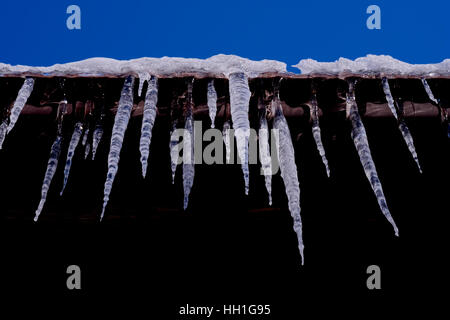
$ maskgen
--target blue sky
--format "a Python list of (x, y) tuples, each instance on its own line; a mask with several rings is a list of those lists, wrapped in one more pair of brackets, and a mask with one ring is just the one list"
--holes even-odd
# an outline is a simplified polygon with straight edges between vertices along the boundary
[[(124, 59), (143, 57), (175, 56), (205, 58), (219, 53), (234, 54), (257, 60), (265, 58), (280, 60), (291, 66), (303, 58), (312, 58), (322, 61), (333, 61), (340, 57), (354, 58), (368, 54), (386, 54), (411, 63), (430, 63), (439, 62), (450, 56), (450, 1), (426, 0), (397, 1), (373, 0), (323, 1), (319, 0), (301, 1), (232, 0), (220, 1), (172, 1), (168, 0), (150, 1), (137, 0), (119, 1), (72, 0), (66, 1), (4, 1), (0, 4), (0, 62), (13, 64), (48, 65), (84, 59), (97, 56)], [(81, 30), (68, 30), (66, 26), (66, 7), (76, 3), (81, 9)], [(366, 8), (373, 3), (381, 8), (381, 30), (369, 30), (366, 26)]]

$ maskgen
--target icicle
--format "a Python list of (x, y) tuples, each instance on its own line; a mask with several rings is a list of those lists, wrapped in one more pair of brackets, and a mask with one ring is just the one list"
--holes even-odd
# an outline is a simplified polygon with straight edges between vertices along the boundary
[(72, 159), (74, 155), (75, 151), (80, 139), (82, 133), (83, 127), (83, 126), (81, 122), (77, 122), (74, 129), (69, 145), (67, 153), (65, 166), (64, 171), (64, 180), (62, 189), (60, 193), (60, 195), (62, 195), (65, 189), (68, 179), (69, 176), (72, 163)]
[(215, 128), (215, 118), (217, 111), (217, 94), (214, 85), (214, 80), (210, 80), (208, 83), (207, 96), (207, 102), (209, 111), (209, 115), (211, 120), (211, 128)]
[(82, 141), (82, 145), (85, 149), (84, 158), (86, 161), (88, 154), (89, 156), (90, 149), (91, 147), (89, 141), (88, 143), (88, 139), (90, 131), (89, 125), (89, 121), (86, 121), (85, 128), (86, 126), (86, 128), (83, 134)]
[(57, 168), (59, 156), (60, 156), (62, 136), (57, 136), (51, 148), (50, 154), (46, 171), (41, 191), (41, 199), (37, 209), (35, 213), (34, 221), (37, 221), (43, 208), (46, 201), (48, 191), (52, 180)]
[(248, 155), (248, 144), (250, 132), (250, 128), (248, 116), (249, 106), (249, 102), (251, 94), (248, 83), (248, 77), (243, 73), (234, 73), (229, 76), (229, 88), (231, 108), (231, 115), (237, 143), (238, 154), (241, 161), (241, 165), (244, 177), (245, 185), (245, 194), (248, 195), (249, 189), (249, 178)]
[(274, 97), (273, 104), (275, 104), (275, 115), (273, 124), (273, 128), (277, 130), (279, 137), (278, 154), (281, 176), (284, 182), (286, 194), (288, 199), (288, 204), (289, 210), (294, 221), (294, 231), (296, 232), (298, 241), (298, 246), (302, 260), (302, 266), (304, 263), (304, 249), (302, 233), (302, 227), (300, 201), (300, 192), (297, 169), (295, 161), (295, 155), (289, 128), (280, 105), (278, 97)]
[(396, 237), (398, 234), (398, 229), (391, 215), (387, 205), (380, 180), (379, 180), (375, 165), (373, 161), (365, 129), (359, 114), (356, 102), (354, 88), (354, 82), (349, 82), (349, 91), (347, 94), (347, 105), (350, 106), (350, 119), (352, 127), (351, 135), (358, 153), (360, 160), (365, 172), (366, 176), (370, 183), (378, 202), (380, 208), (386, 219), (390, 222), (394, 229)]
[(102, 108), (102, 112), (95, 127), (93, 134), (92, 141), (92, 160), (94, 160), (96, 155), (97, 150), (103, 135), (103, 123), (105, 116), (105, 115)]
[(184, 147), (183, 150), (183, 178), (184, 200), (184, 209), (185, 211), (188, 205), (190, 192), (193, 185), (194, 176), (195, 172), (194, 153), (194, 132), (193, 121), (192, 98), (192, 93), (193, 81), (188, 83), (187, 108), (186, 113), (185, 124), (185, 128), (183, 140)]
[(139, 80), (138, 96), (140, 97), (142, 94), (143, 86), (146, 80), (148, 82), (150, 79), (150, 74), (146, 72), (144, 73), (140, 73), (138, 74)]
[(4, 140), (6, 136), (7, 130), (7, 120), (4, 120), (0, 125), (0, 149), (1, 151)]
[(409, 130), (403, 118), (398, 116), (390, 89), (389, 84), (387, 78), (382, 78), (383, 89), (390, 109), (394, 116), (398, 121), (398, 126), (401, 133), (406, 143), (409, 150), (419, 169), (420, 173), (422, 173), (422, 171), (418, 158), (415, 148), (413, 139)]
[(439, 104), (437, 100), (434, 96), (432, 91), (426, 79), (424, 78), (421, 79), (421, 80), (423, 84), (425, 90), (430, 100), (434, 102), (434, 103), (438, 105)]
[(310, 114), (312, 122), (312, 131), (315, 142), (323, 163), (325, 167), (327, 174), (328, 177), (330, 177), (330, 171), (325, 151), (322, 141), (321, 135), (321, 131), (319, 123), (318, 108), (317, 100), (316, 95), (314, 92), (311, 101), (311, 105)]
[[(63, 119), (66, 113), (67, 107), (67, 102), (64, 95), (63, 100), (59, 104), (57, 112), (57, 137), (52, 145), (50, 153), (47, 167), (42, 186), (41, 191), (41, 199), (37, 209), (35, 213), (34, 221), (37, 221), (40, 215), (46, 201), (48, 191), (54, 175), (56, 171), (58, 163), (61, 150), (62, 135), (62, 131)], [(61, 87), (63, 90), (64, 83), (63, 79), (61, 83)]]
[(146, 95), (145, 100), (142, 123), (140, 143), (140, 149), (142, 169), (142, 174), (145, 179), (147, 170), (149, 151), (152, 135), (152, 130), (155, 120), (157, 110), (158, 90), (158, 79), (153, 76), (148, 82), (148, 87)]
[(34, 85), (34, 79), (32, 78), (26, 78), (21, 88), (18, 93), (17, 97), (11, 110), (8, 127), (7, 128), (7, 134), (12, 130), (16, 123), (22, 110), (24, 107), (33, 89)]
[(230, 163), (231, 157), (230, 135), (230, 126), (231, 128), (230, 122), (228, 119), (223, 125), (223, 130), (222, 132), (225, 146), (226, 152), (226, 163)]
[(83, 135), (82, 140), (82, 146), (86, 146), (87, 141), (90, 130), (89, 128), (89, 124), (87, 123), (85, 124), (86, 128)]
[(88, 142), (86, 145), (85, 149), (85, 153), (84, 157), (85, 161), (87, 159), (91, 149), (91, 144)]
[(101, 215), (101, 220), (103, 217), (112, 187), (113, 182), (118, 169), (118, 165), (125, 132), (127, 128), (133, 104), (133, 93), (134, 77), (128, 76), (125, 80), (120, 99), (113, 127), (109, 153), (108, 158), (108, 171), (105, 183), (104, 190), (103, 208)]
[(94, 128), (93, 137), (92, 158), (93, 161), (95, 159), (98, 146), (102, 138), (103, 134), (103, 127), (101, 124), (97, 124), (95, 130)]
[(178, 150), (175, 150), (176, 147), (178, 143), (178, 140), (174, 139), (173, 132), (176, 130), (177, 126), (177, 122), (175, 119), (172, 123), (172, 127), (170, 133), (170, 138), (169, 145), (171, 160), (172, 181), (172, 184), (174, 184), (176, 171), (178, 160), (178, 154), (179, 156)]
[(260, 120), (260, 126), (258, 132), (259, 140), (258, 138), (259, 146), (259, 154), (261, 162), (262, 168), (263, 173), (265, 178), (265, 183), (266, 189), (268, 193), (269, 203), (270, 207), (272, 204), (272, 197), (271, 192), (272, 186), (271, 188), (272, 176), (271, 159), (269, 151), (269, 142), (268, 125), (265, 113), (262, 113)]

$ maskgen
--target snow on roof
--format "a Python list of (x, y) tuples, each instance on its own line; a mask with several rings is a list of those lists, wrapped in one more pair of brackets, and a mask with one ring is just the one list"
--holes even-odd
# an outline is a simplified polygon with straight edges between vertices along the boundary
[(341, 58), (334, 62), (321, 62), (311, 59), (306, 59), (300, 60), (298, 64), (292, 66), (300, 69), (301, 74), (310, 75), (316, 74), (337, 75), (343, 73), (360, 74), (358, 75), (379, 74), (391, 75), (414, 76), (446, 76), (450, 75), (450, 59), (446, 59), (440, 63), (434, 64), (410, 64), (396, 59), (387, 55), (368, 55), (365, 57), (361, 57), (354, 60)]
[[(218, 77), (228, 77), (231, 73), (244, 72), (250, 78), (258, 77), (262, 74), (279, 74), (288, 76), (294, 74), (288, 73), (284, 62), (269, 60), (254, 61), (234, 55), (219, 54), (206, 59), (168, 57), (156, 58), (147, 57), (129, 60), (117, 60), (109, 58), (92, 58), (80, 61), (44, 67), (38, 67), (19, 65), (14, 66), (7, 64), (0, 63), (0, 76), (22, 76), (26, 75), (59, 76), (100, 76), (124, 76), (133, 74), (141, 78), (149, 78), (150, 74), (159, 77), (175, 76), (191, 74)], [(294, 66), (300, 70), (302, 75), (326, 75), (333, 76), (342, 74), (367, 75), (365, 76), (375, 75), (427, 77), (450, 76), (450, 58), (436, 64), (410, 64), (386, 55), (368, 55), (354, 60), (340, 58), (334, 62), (321, 62), (311, 59), (304, 59)]]
[(219, 54), (206, 59), (164, 57), (160, 58), (143, 58), (128, 60), (117, 60), (109, 58), (92, 58), (76, 62), (61, 64), (57, 64), (47, 67), (36, 67), (19, 65), (13, 66), (6, 64), (0, 63), (0, 75), (39, 74), (47, 76), (65, 76), (69, 75), (86, 76), (94, 76), (113, 75), (118, 76), (132, 74), (143, 76), (149, 74), (157, 76), (167, 76), (167, 75), (192, 73), (199, 74), (210, 74), (216, 76), (224, 76), (228, 77), (231, 73), (240, 72), (244, 72), (250, 77), (256, 77), (262, 73), (287, 73), (285, 63), (273, 60), (268, 60), (254, 61), (233, 55), (227, 55)]

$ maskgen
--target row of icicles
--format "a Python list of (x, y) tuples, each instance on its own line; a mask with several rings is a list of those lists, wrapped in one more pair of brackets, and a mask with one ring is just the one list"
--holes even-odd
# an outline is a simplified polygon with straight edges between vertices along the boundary
[[(294, 222), (294, 229), (297, 235), (300, 254), (304, 263), (303, 251), (302, 224), (300, 213), (300, 191), (293, 145), (289, 129), (281, 105), (278, 88), (275, 88), (271, 108), (274, 114), (273, 129), (278, 129), (278, 139), (277, 154), (282, 178), (284, 182), (290, 212)], [(248, 194), (249, 188), (248, 146), (250, 131), (248, 115), (251, 92), (249, 88), (247, 76), (243, 73), (232, 73), (229, 78), (229, 88), (231, 112), (231, 118), (236, 137), (238, 154), (240, 159), (245, 183), (245, 193)], [(371, 154), (365, 129), (358, 111), (355, 96), (355, 80), (348, 80), (349, 87), (346, 100), (346, 112), (352, 127), (351, 135), (358, 153), (360, 160), (383, 214), (393, 227), (398, 237), (398, 229), (389, 211), (380, 181)], [(124, 82), (113, 127), (108, 158), (108, 169), (104, 189), (103, 207), (100, 220), (103, 218), (118, 167), (125, 132), (127, 128), (133, 105), (133, 91), (135, 78), (129, 75)], [(144, 81), (149, 82), (145, 98), (139, 147), (141, 156), (142, 176), (146, 176), (153, 127), (157, 111), (158, 89), (158, 79), (152, 75), (140, 76), (139, 91), (140, 96)], [(85, 159), (89, 154), (92, 142), (92, 159), (95, 158), (96, 151), (103, 134), (103, 110), (100, 120), (96, 123), (91, 142), (88, 142), (89, 126), (81, 122), (76, 122), (67, 152), (64, 170), (64, 181), (60, 195), (62, 195), (68, 180), (73, 157), (80, 140), (85, 148)], [(52, 145), (41, 192), (41, 199), (33, 219), (37, 221), (44, 206), (49, 188), (57, 167), (61, 151), (62, 138), (62, 122), (68, 104), (64, 97), (59, 105), (57, 115), (57, 136)], [(26, 78), (10, 111), (9, 119), (4, 120), (0, 125), (0, 149), (6, 136), (13, 128), (33, 89), (34, 78)], [(271, 182), (272, 172), (269, 148), (268, 122), (265, 114), (261, 114), (258, 132), (259, 152), (270, 204), (272, 204), (271, 193)], [(389, 108), (397, 120), (399, 129), (420, 172), (422, 172), (415, 149), (413, 139), (403, 117), (402, 110), (398, 110), (394, 102), (387, 78), (382, 78), (382, 84)], [(313, 137), (328, 177), (330, 173), (325, 151), (322, 143), (317, 100), (315, 90), (313, 92), (310, 107)], [(193, 103), (192, 98), (193, 78), (188, 84), (187, 97), (187, 108), (185, 114), (185, 135), (191, 136), (182, 138), (189, 143), (182, 157), (189, 156), (193, 159), (194, 149)], [(195, 167), (193, 161), (183, 161), (184, 210), (188, 207), (189, 195), (194, 181)], [(214, 85), (214, 80), (210, 80), (207, 87), (207, 102), (212, 128), (214, 126), (217, 109), (217, 95)], [(223, 128), (227, 164), (230, 160), (230, 121), (225, 121)], [(175, 175), (178, 153), (173, 151), (178, 141), (170, 140), (172, 183)], [(438, 101), (434, 96), (426, 80), (422, 79), (423, 85), (431, 101), (438, 105)], [(176, 126), (176, 119), (172, 124), (172, 133)]]

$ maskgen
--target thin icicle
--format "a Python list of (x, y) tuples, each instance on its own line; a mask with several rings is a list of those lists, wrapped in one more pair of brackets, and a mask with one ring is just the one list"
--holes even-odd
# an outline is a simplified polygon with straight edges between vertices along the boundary
[(434, 96), (432, 91), (426, 79), (424, 78), (421, 79), (421, 80), (423, 84), (425, 90), (430, 100), (434, 102), (437, 106), (439, 104), (437, 100)]
[(64, 86), (65, 80), (63, 79), (60, 83), (61, 89), (63, 92), (63, 99), (59, 104), (57, 111), (57, 137), (52, 145), (50, 153), (47, 167), (42, 186), (41, 191), (41, 199), (37, 209), (35, 213), (34, 221), (37, 221), (41, 213), (43, 208), (46, 201), (48, 191), (54, 175), (56, 171), (61, 151), (61, 146), (63, 138), (62, 135), (63, 119), (66, 114), (67, 110), (67, 102), (64, 91)]
[(87, 159), (88, 154), (89, 156), (90, 149), (91, 147), (89, 141), (88, 143), (88, 139), (90, 131), (89, 125), (89, 121), (86, 121), (85, 128), (86, 126), (86, 128), (83, 134), (82, 141), (82, 145), (85, 149), (84, 155), (84, 159)]
[(223, 125), (223, 130), (222, 132), (225, 146), (226, 152), (226, 162), (227, 164), (230, 163), (231, 157), (230, 135), (230, 126), (231, 128), (230, 122), (228, 119)]
[(60, 193), (60, 195), (62, 195), (65, 189), (68, 179), (69, 176), (72, 163), (72, 159), (74, 155), (77, 146), (80, 140), (81, 134), (82, 134), (83, 126), (81, 122), (77, 122), (75, 125), (74, 129), (69, 145), (67, 153), (65, 166), (64, 171), (64, 180), (62, 189)]
[(148, 83), (148, 87), (145, 99), (141, 131), (140, 144), (140, 149), (142, 169), (142, 176), (145, 178), (147, 170), (149, 153), (152, 135), (152, 131), (156, 116), (157, 111), (158, 89), (158, 80), (156, 77), (152, 76)]
[(402, 116), (400, 118), (397, 113), (391, 92), (387, 78), (382, 79), (383, 88), (389, 107), (394, 116), (398, 121), (398, 126), (401, 133), (406, 143), (409, 150), (419, 169), (420, 173), (422, 173), (422, 171), (418, 158), (415, 148), (413, 139), (411, 134)]
[(108, 171), (105, 183), (104, 190), (103, 209), (102, 207), (101, 220), (103, 218), (115, 177), (118, 169), (119, 159), (124, 137), (128, 124), (133, 104), (133, 93), (134, 77), (128, 76), (125, 80), (120, 99), (113, 127), (109, 153), (108, 158)]
[(229, 77), (229, 87), (231, 110), (231, 115), (237, 143), (237, 148), (244, 177), (245, 187), (245, 194), (248, 195), (249, 189), (249, 178), (248, 155), (250, 128), (248, 116), (249, 106), (249, 102), (251, 94), (248, 83), (248, 77), (243, 73), (232, 73)]
[(318, 107), (316, 95), (317, 94), (313, 93), (311, 104), (310, 114), (312, 122), (312, 131), (315, 142), (323, 163), (325, 167), (327, 174), (328, 177), (330, 177), (330, 171), (324, 147), (322, 141), (321, 135), (321, 131), (319, 123)]
[(83, 134), (82, 141), (82, 146), (86, 146), (87, 141), (89, 134), (90, 131), (88, 123), (86, 123), (86, 128)]
[(194, 130), (193, 121), (192, 98), (192, 89), (193, 83), (189, 81), (188, 86), (187, 106), (185, 122), (185, 129), (183, 139), (184, 148), (183, 149), (183, 178), (184, 200), (184, 210), (186, 210), (189, 201), (189, 197), (193, 183), (195, 173), (194, 152)]
[(35, 82), (33, 78), (26, 78), (20, 90), (19, 91), (16, 99), (10, 113), (9, 122), (7, 129), (7, 134), (12, 130), (16, 123), (22, 110), (24, 107), (29, 97), (30, 96), (34, 86), (34, 82)]
[(295, 162), (295, 155), (289, 128), (286, 120), (283, 114), (280, 103), (276, 96), (272, 102), (275, 106), (275, 115), (273, 124), (273, 128), (277, 130), (279, 137), (278, 154), (281, 176), (284, 182), (286, 194), (288, 199), (288, 207), (294, 222), (294, 231), (296, 232), (298, 241), (298, 246), (302, 260), (302, 266), (304, 263), (304, 247), (302, 233), (302, 226), (300, 202), (300, 190), (296, 163)]
[(101, 125), (97, 125), (93, 133), (93, 141), (92, 156), (92, 160), (94, 160), (95, 159), (98, 147), (103, 135), (103, 126)]
[(258, 131), (259, 153), (261, 163), (262, 167), (262, 173), (264, 174), (266, 190), (267, 190), (269, 201), (269, 205), (272, 206), (272, 196), (271, 192), (272, 188), (271, 186), (272, 178), (272, 170), (271, 166), (272, 162), (271, 157), (269, 151), (269, 142), (268, 125), (265, 113), (262, 113), (260, 120), (260, 126)]
[(366, 176), (370, 183), (378, 202), (380, 208), (386, 219), (390, 222), (394, 229), (396, 237), (398, 234), (398, 229), (391, 215), (387, 205), (380, 180), (379, 180), (375, 165), (373, 161), (366, 133), (365, 128), (359, 114), (356, 102), (354, 88), (354, 82), (349, 82), (349, 91), (347, 94), (347, 104), (350, 108), (350, 119), (352, 127), (351, 135), (358, 153), (360, 160), (365, 172)]
[(0, 151), (2, 148), (2, 146), (7, 133), (7, 120), (4, 120), (0, 125)]
[(97, 124), (95, 128), (93, 133), (92, 152), (92, 160), (94, 160), (96, 156), (97, 150), (103, 135), (103, 127), (102, 120), (99, 121), (101, 122)]
[(215, 128), (215, 119), (217, 111), (217, 95), (214, 84), (214, 80), (210, 80), (208, 83), (207, 94), (207, 102), (209, 111), (209, 115), (211, 120), (211, 128)]
[(84, 157), (85, 161), (87, 159), (91, 149), (91, 144), (88, 142), (85, 147), (85, 153)]
[(176, 139), (175, 138), (173, 134), (174, 132), (177, 128), (177, 122), (175, 119), (172, 123), (172, 127), (170, 133), (170, 137), (169, 146), (171, 161), (172, 180), (172, 184), (174, 184), (175, 180), (175, 176), (177, 167), (179, 154), (177, 149), (176, 148), (178, 144), (178, 140)]
[(37, 221), (40, 215), (46, 201), (48, 191), (54, 175), (56, 171), (61, 150), (61, 146), (62, 136), (58, 135), (52, 145), (49, 158), (47, 167), (42, 186), (41, 193), (41, 199), (37, 209), (35, 213), (34, 221)]

